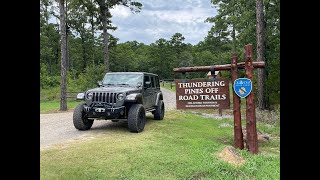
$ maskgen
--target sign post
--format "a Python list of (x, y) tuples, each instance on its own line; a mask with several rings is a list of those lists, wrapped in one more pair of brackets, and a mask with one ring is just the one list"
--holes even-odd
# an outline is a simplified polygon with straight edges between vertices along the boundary
[[(233, 91), (233, 106), (234, 124), (234, 144), (235, 148), (243, 149), (244, 147), (243, 139), (243, 135), (241, 121), (241, 117), (240, 104), (241, 100), (240, 99), (237, 95), (234, 90)], [(231, 62), (231, 69), (232, 77), (231, 77), (233, 89), (234, 89), (234, 83), (235, 81), (238, 77), (237, 58), (237, 55), (235, 54), (233, 54)]]
[[(250, 94), (246, 97), (246, 130), (247, 134), (246, 138), (247, 138), (246, 142), (246, 146), (251, 153), (256, 154), (258, 153), (257, 131), (256, 128), (256, 116), (255, 111), (254, 96), (253, 87), (252, 90)], [(245, 53), (245, 74), (248, 79), (252, 82), (253, 80), (253, 69), (254, 69), (252, 61), (252, 46), (253, 45), (249, 44), (244, 47)]]

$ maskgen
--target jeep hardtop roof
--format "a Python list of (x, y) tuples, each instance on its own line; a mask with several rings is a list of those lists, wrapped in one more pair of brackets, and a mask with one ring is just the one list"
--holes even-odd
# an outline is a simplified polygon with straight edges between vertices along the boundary
[(157, 76), (159, 75), (151, 73), (143, 72), (109, 72), (106, 74), (143, 74), (155, 76)]

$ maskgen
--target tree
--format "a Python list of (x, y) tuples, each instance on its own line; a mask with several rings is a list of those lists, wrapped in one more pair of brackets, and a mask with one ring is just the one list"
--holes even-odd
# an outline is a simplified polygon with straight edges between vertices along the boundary
[(232, 51), (235, 52), (237, 48), (237, 40), (236, 35), (239, 31), (238, 26), (238, 22), (240, 18), (241, 14), (241, 10), (243, 9), (243, 2), (238, 0), (231, 0), (227, 1), (223, 0), (212, 0), (213, 5), (218, 6), (218, 14), (214, 17), (210, 17), (206, 19), (206, 22), (214, 23), (210, 31), (209, 36), (219, 38), (220, 43), (221, 42), (226, 42), (230, 41), (231, 38), (232, 40)]
[(102, 22), (103, 28), (103, 34), (104, 54), (104, 60), (106, 67), (106, 71), (109, 72), (110, 70), (109, 54), (108, 49), (108, 37), (109, 35), (107, 31), (111, 26), (110, 27), (111, 22), (110, 19), (112, 16), (110, 12), (110, 9), (117, 5), (122, 5), (128, 7), (129, 7), (132, 12), (139, 12), (141, 8), (142, 4), (138, 2), (136, 2), (129, 0), (107, 0), (109, 1), (103, 0), (94, 0), (98, 3), (100, 10), (100, 17)]
[(185, 37), (180, 33), (175, 33), (170, 39), (168, 42), (168, 43), (172, 50), (174, 54), (175, 58), (175, 60), (171, 63), (173, 67), (181, 67), (181, 66), (180, 62), (183, 61), (182, 56), (181, 58), (181, 53), (185, 50), (186, 50), (187, 45), (183, 42), (185, 39)]
[(60, 84), (61, 90), (60, 105), (60, 109), (61, 111), (65, 111), (67, 110), (66, 91), (66, 75), (67, 71), (66, 66), (67, 54), (66, 27), (65, 13), (64, 0), (59, 0), (60, 19), (60, 23), (61, 41), (61, 86)]
[(150, 54), (150, 60), (152, 65), (148, 68), (148, 71), (151, 71), (159, 75), (160, 78), (163, 79), (165, 78), (166, 70), (166, 69), (167, 68), (163, 67), (169, 63), (168, 58), (169, 60), (168, 53), (168, 48), (169, 44), (167, 40), (163, 38), (161, 38), (155, 41), (155, 43), (150, 44), (151, 49)]
[(280, 77), (279, 79), (280, 73), (280, 0), (268, 0), (264, 2), (264, 17), (266, 25), (265, 26), (265, 61), (266, 65), (265, 72), (265, 78), (266, 80), (264, 86), (264, 92), (266, 100), (265, 103), (267, 109), (273, 108), (269, 105), (278, 104), (280, 103)]
[(52, 49), (53, 51), (52, 41), (54, 30), (54, 26), (51, 24), (49, 24), (50, 13), (50, 8), (52, 5), (52, 1), (48, 0), (41, 0), (40, 3), (40, 42), (41, 46), (40, 51), (40, 59), (47, 62), (47, 66), (49, 74), (52, 75), (53, 73), (53, 54)]
[(171, 38), (169, 42), (169, 43), (174, 49), (176, 53), (178, 60), (179, 58), (180, 55), (183, 50), (183, 48), (187, 45), (183, 42), (185, 39), (185, 37), (180, 33), (175, 33)]
[[(264, 14), (263, 9), (264, 11), (263, 4), (263, 0), (256, 0), (256, 23), (257, 21), (256, 28), (256, 36), (257, 42), (256, 46), (257, 56), (257, 61), (265, 61), (265, 23)], [(256, 71), (258, 72), (257, 83), (258, 88), (257, 97), (257, 101), (258, 101), (257, 105), (260, 110), (265, 109), (265, 104), (266, 102), (264, 90), (265, 76), (265, 70), (264, 68), (260, 68)]]
[(86, 8), (86, 13), (89, 19), (88, 20), (90, 23), (91, 27), (92, 45), (92, 60), (94, 66), (95, 64), (95, 30), (98, 23), (97, 19), (98, 19), (99, 10), (97, 6), (94, 2), (94, 0), (81, 0), (83, 4)]
[(87, 24), (87, 18), (85, 10), (85, 8), (80, 1), (76, 0), (72, 0), (70, 3), (69, 7), (70, 9), (69, 18), (68, 20), (70, 27), (78, 33), (79, 33), (81, 41), (82, 49), (82, 58), (83, 63), (81, 63), (84, 70), (86, 68), (89, 60), (89, 50), (88, 44), (89, 36), (89, 32), (85, 27), (86, 22)]

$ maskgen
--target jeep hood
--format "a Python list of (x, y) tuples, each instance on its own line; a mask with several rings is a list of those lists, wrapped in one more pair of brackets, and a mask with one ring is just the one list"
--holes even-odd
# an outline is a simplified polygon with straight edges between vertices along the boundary
[(140, 92), (140, 89), (132, 87), (125, 87), (121, 86), (123, 87), (117, 86), (110, 86), (106, 87), (100, 87), (88, 90), (87, 92), (130, 92), (128, 91), (133, 92)]

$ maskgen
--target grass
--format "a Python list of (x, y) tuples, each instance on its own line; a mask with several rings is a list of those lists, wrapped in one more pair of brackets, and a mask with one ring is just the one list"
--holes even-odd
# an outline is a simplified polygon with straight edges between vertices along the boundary
[[(51, 87), (53, 88), (45, 89), (40, 89), (40, 113), (48, 113), (59, 112), (60, 106), (60, 87)], [(78, 91), (71, 88), (68, 90), (67, 96), (71, 97), (73, 98), (67, 98), (67, 105), (68, 109), (72, 109), (76, 107), (81, 102), (74, 100), (76, 99), (76, 95)], [(72, 92), (74, 93), (69, 93)]]
[[(53, 100), (55, 101), (40, 101), (40, 113), (48, 113), (59, 112), (60, 106), (60, 101), (59, 101)], [(69, 108), (71, 109), (75, 108), (79, 103), (82, 103), (78, 101), (68, 101), (67, 104), (68, 110)]]
[(233, 144), (233, 126), (219, 126), (222, 124), (233, 124), (233, 119), (228, 119), (218, 120), (204, 117), (184, 111), (171, 111), (166, 114), (164, 121), (155, 121), (149, 115), (145, 129), (142, 133), (129, 133), (125, 125), (115, 126), (98, 130), (93, 128), (90, 131), (98, 134), (93, 139), (81, 140), (71, 143), (52, 147), (48, 149), (42, 149), (40, 152), (40, 178), (44, 180), (49, 179), (162, 179), (280, 179), (280, 141), (279, 136), (280, 132), (280, 128), (257, 122), (257, 129), (262, 130), (271, 136), (271, 141), (267, 143), (259, 145), (259, 155), (252, 155), (245, 150), (239, 150), (240, 154), (244, 157), (245, 161), (244, 165), (237, 167), (220, 160), (217, 155), (223, 148)]

